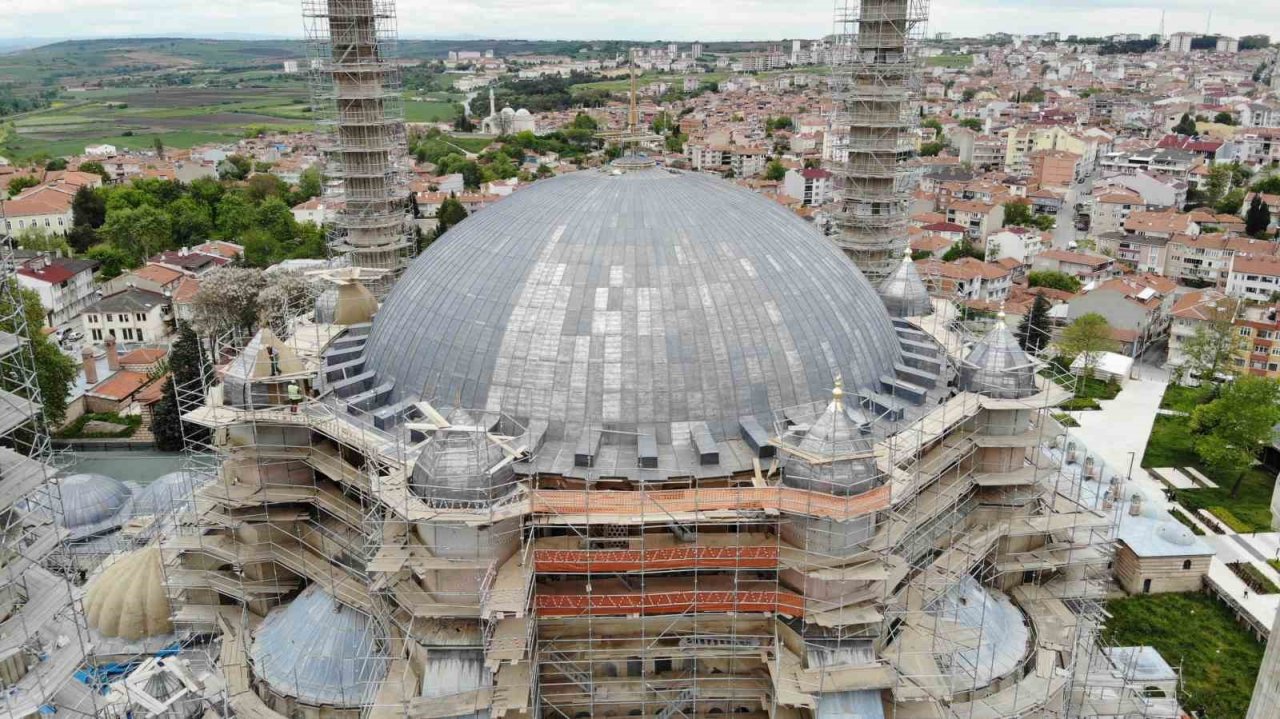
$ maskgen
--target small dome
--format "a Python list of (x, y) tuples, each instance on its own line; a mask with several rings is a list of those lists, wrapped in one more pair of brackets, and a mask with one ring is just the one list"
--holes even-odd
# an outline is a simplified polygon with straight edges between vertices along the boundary
[(269, 391), (269, 385), (281, 383), (277, 376), (301, 372), (305, 369), (293, 348), (283, 342), (269, 329), (263, 328), (255, 335), (242, 352), (227, 367), (223, 374), (224, 398), (228, 405), (241, 408), (251, 408), (269, 406), (272, 400)]
[(454, 428), (437, 431), (426, 444), (416, 462), (411, 476), (410, 487), (418, 495), (429, 501), (489, 503), (498, 498), (515, 482), (515, 474), (510, 462), (504, 462), (507, 453), (482, 429), (472, 426), (473, 422), (464, 411), (457, 410), (448, 417)]
[(524, 108), (521, 108), (515, 113), (517, 117), (527, 117), (531, 116), (531, 112)]
[[(786, 460), (784, 482), (788, 486), (840, 496), (859, 494), (872, 488), (872, 483), (881, 475), (871, 454), (873, 449), (872, 440), (862, 432), (867, 423), (864, 417), (855, 418), (845, 406), (843, 384), (838, 382), (831, 401), (824, 412), (817, 418), (799, 442), (798, 448), (804, 455), (789, 455)], [(805, 461), (804, 456), (820, 457), (827, 461), (819, 463)]]
[(133, 507), (133, 516), (162, 515), (177, 511), (187, 511), (193, 507), (194, 489), (211, 479), (211, 475), (184, 471), (178, 471), (161, 476), (138, 492)]
[(171, 608), (165, 588), (161, 554), (159, 547), (149, 547), (126, 554), (107, 567), (90, 582), (84, 600), (84, 605), (89, 628), (103, 637), (135, 641), (165, 636), (174, 632), (170, 618)]
[(877, 290), (889, 313), (895, 317), (920, 317), (932, 314), (932, 302), (927, 289), (914, 264), (908, 255), (896, 270), (883, 280)]
[[(168, 671), (157, 671), (144, 682), (142, 689), (147, 695), (169, 705), (165, 710), (155, 714), (147, 711), (147, 716), (153, 719), (191, 719), (203, 715), (205, 708), (200, 694), (189, 690), (177, 676)], [(188, 690), (174, 701), (173, 698), (183, 692)]]
[(318, 585), (311, 585), (287, 605), (271, 611), (256, 631), (250, 654), (255, 675), (266, 682), (273, 691), (306, 704), (345, 707), (365, 706), (372, 702), (379, 683), (387, 674), (389, 661), (382, 636), (385, 632), (367, 614), (339, 603)]
[(1196, 542), (1196, 538), (1189, 528), (1176, 521), (1171, 521), (1160, 524), (1157, 528), (1157, 533), (1164, 541), (1177, 546), (1191, 546)]
[(336, 312), (338, 301), (339, 290), (338, 286), (334, 285), (327, 288), (316, 297), (315, 304), (315, 320), (317, 324), (334, 324), (334, 319)]
[(72, 539), (81, 539), (103, 532), (118, 528), (128, 516), (131, 509), (133, 493), (129, 486), (113, 478), (99, 474), (74, 474), (57, 481), (57, 498), (50, 494), (55, 490), (48, 488), (41, 490), (44, 499), (36, 499), (42, 504), (52, 506), (57, 523), (69, 531)]
[(994, 398), (1015, 399), (1032, 396), (1039, 391), (1035, 381), (1035, 365), (1022, 349), (1004, 321), (1003, 311), (995, 325), (960, 364), (960, 388)]
[(347, 284), (330, 286), (317, 297), (315, 319), (318, 324), (332, 324), (348, 326), (370, 322), (379, 308), (377, 299), (364, 285), (357, 282), (352, 282)]

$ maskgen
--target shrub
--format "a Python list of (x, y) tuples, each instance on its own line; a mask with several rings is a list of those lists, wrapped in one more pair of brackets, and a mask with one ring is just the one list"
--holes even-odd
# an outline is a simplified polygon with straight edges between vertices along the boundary
[[(141, 426), (142, 420), (140, 416), (131, 416), (123, 417), (114, 413), (86, 413), (54, 435), (59, 438), (70, 439), (88, 439), (99, 438), (103, 439), (131, 437)], [(85, 432), (85, 426), (91, 421), (98, 421), (124, 425), (125, 429), (118, 432), (108, 433), (101, 433)]]
[(1249, 588), (1260, 594), (1273, 594), (1280, 593), (1280, 588), (1266, 576), (1256, 567), (1247, 562), (1234, 562), (1227, 565)]

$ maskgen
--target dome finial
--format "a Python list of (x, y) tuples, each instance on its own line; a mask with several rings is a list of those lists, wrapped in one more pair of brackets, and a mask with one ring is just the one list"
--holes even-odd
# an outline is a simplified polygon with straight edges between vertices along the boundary
[(844, 395), (844, 388), (842, 374), (837, 373), (834, 382), (834, 386), (832, 392), (833, 403), (834, 402), (842, 406)]

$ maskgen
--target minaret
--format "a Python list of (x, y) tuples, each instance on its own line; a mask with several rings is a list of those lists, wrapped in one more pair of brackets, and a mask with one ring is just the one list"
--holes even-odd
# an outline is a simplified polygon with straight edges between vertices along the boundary
[(493, 89), (492, 84), (489, 88), (489, 98), (490, 110), (489, 117), (493, 117), (497, 115), (494, 87)]
[(312, 57), (313, 102), (321, 125), (329, 134), (326, 146), (327, 176), (341, 180), (345, 205), (334, 221), (329, 243), (335, 254), (348, 256), (351, 266), (382, 271), (384, 279), (369, 289), (381, 296), (413, 257), (415, 245), (407, 198), (407, 148), (398, 68), (391, 57), (395, 42), (395, 0), (303, 0), (303, 16)]
[(907, 250), (907, 223), (911, 196), (916, 184), (918, 108), (914, 100), (919, 74), (917, 46), (924, 33), (928, 14), (928, 0), (836, 0), (835, 45), (832, 49), (831, 92), (834, 106), (831, 124), (832, 144), (826, 164), (835, 177), (834, 240), (874, 284), (887, 277)]

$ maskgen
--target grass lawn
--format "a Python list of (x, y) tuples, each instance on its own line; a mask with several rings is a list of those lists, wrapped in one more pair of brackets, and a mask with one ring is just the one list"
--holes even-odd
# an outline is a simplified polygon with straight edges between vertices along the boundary
[(1153, 645), (1173, 667), (1182, 667), (1183, 708), (1213, 719), (1244, 719), (1265, 648), (1236, 623), (1231, 612), (1215, 600), (1204, 594), (1161, 594), (1112, 599), (1106, 605), (1111, 616), (1102, 634), (1109, 644), (1120, 646)]
[(973, 55), (942, 55), (928, 58), (927, 63), (928, 67), (940, 67), (958, 69), (968, 68), (973, 64)]
[(473, 153), (480, 153), (491, 144), (495, 141), (493, 137), (485, 137), (462, 135), (450, 135), (445, 138), (449, 143)]
[[(114, 413), (86, 413), (78, 418), (68, 426), (56, 433), (56, 437), (69, 439), (80, 438), (126, 438), (131, 436), (140, 428), (142, 420), (140, 416), (132, 416), (123, 417)], [(122, 431), (111, 433), (99, 433), (85, 432), (85, 425), (91, 421), (99, 421), (125, 426)]]
[[(1231, 482), (1223, 480), (1202, 463), (1194, 448), (1195, 436), (1192, 434), (1187, 417), (1157, 416), (1142, 464), (1144, 468), (1172, 467), (1176, 468), (1193, 467), (1220, 485), (1218, 489), (1197, 489), (1175, 490), (1175, 499), (1193, 514), (1200, 509), (1208, 510), (1237, 532), (1271, 532), (1270, 502), (1275, 480), (1269, 473), (1257, 468), (1251, 469), (1243, 479), (1237, 497), (1231, 497)], [(1198, 403), (1198, 395), (1181, 388), (1171, 388), (1166, 393), (1163, 404), (1169, 408), (1184, 411)]]
[(404, 103), (405, 121), (417, 123), (452, 121), (461, 111), (461, 107), (458, 103), (440, 102), (427, 102), (407, 100)]
[(55, 140), (44, 140), (12, 134), (6, 137), (0, 151), (12, 159), (43, 153), (53, 157), (65, 156), (83, 152), (85, 146), (104, 143), (135, 150), (151, 149), (154, 144), (154, 138), (159, 136), (166, 147), (185, 149), (205, 143), (231, 142), (242, 137), (240, 132), (212, 132), (180, 131), (155, 134), (138, 134), (131, 136), (98, 137), (81, 139)]
[(1186, 387), (1170, 384), (1166, 390), (1161, 403), (1161, 408), (1189, 413), (1193, 411), (1195, 407), (1201, 404), (1205, 390), (1201, 388)]

